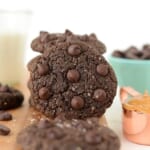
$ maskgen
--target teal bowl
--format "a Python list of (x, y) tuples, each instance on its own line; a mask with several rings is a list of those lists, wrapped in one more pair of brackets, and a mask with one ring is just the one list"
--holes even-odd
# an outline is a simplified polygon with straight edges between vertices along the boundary
[(115, 57), (111, 56), (109, 56), (108, 60), (109, 62), (112, 66), (115, 72), (117, 77), (118, 83), (120, 87), (125, 86), (130, 86), (137, 90), (138, 91), (143, 93), (144, 92), (147, 90), (150, 94), (150, 60), (135, 60), (120, 58)]

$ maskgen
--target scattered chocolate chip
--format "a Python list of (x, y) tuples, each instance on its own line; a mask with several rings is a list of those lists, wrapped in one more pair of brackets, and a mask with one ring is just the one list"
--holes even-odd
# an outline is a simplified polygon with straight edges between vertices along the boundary
[(71, 45), (70, 47), (69, 45), (68, 51), (69, 55), (73, 56), (77, 56), (81, 53), (81, 49), (79, 45)]
[(0, 90), (0, 92), (9, 92), (9, 88), (8, 85), (1, 85)]
[(150, 44), (144, 44), (142, 48), (144, 50), (150, 50)]
[(127, 53), (125, 53), (125, 57), (129, 59), (138, 59), (139, 58), (136, 54), (129, 52)]
[(0, 111), (0, 121), (8, 121), (12, 120), (12, 115), (9, 113), (4, 111)]
[(134, 59), (140, 59), (142, 60), (146, 59), (144, 60), (150, 59), (150, 46), (149, 44), (145, 44), (145, 46), (144, 44), (141, 50), (136, 48), (135, 46), (132, 46), (127, 49), (123, 51), (115, 50), (112, 54), (112, 56), (123, 58)]
[(108, 74), (108, 65), (100, 64), (99, 64), (96, 69), (97, 71), (100, 75), (105, 76)]
[(135, 54), (139, 51), (138, 50), (135, 46), (132, 46), (128, 48), (125, 52), (125, 53), (129, 53), (127, 52), (134, 54)]
[(4, 135), (4, 136), (9, 134), (10, 133), (10, 129), (9, 128), (5, 126), (0, 124), (0, 135)]
[(83, 108), (84, 106), (84, 100), (79, 96), (74, 96), (71, 101), (71, 104), (72, 108), (77, 109), (77, 110)]
[(46, 75), (48, 73), (49, 69), (48, 65), (44, 64), (39, 64), (37, 65), (38, 71), (38, 73), (41, 75)]
[(43, 87), (39, 90), (39, 97), (43, 100), (47, 100), (49, 98), (50, 94), (49, 90), (47, 89), (49, 88)]
[(67, 74), (67, 79), (72, 82), (77, 82), (79, 80), (80, 76), (80, 74), (77, 70), (73, 69), (71, 70), (69, 70)]
[(100, 136), (99, 133), (95, 130), (91, 130), (93, 131), (88, 131), (85, 136), (85, 139), (87, 143), (92, 144), (97, 144), (101, 143), (102, 138), (101, 134)]
[(150, 52), (149, 52), (145, 50), (144, 52), (143, 50), (143, 54), (141, 58), (144, 59), (150, 59)]
[(98, 101), (102, 101), (106, 99), (106, 92), (105, 91), (101, 89), (97, 89), (96, 91), (95, 89), (94, 95), (94, 99)]
[(123, 58), (124, 58), (125, 55), (122, 51), (116, 50), (112, 53), (112, 56)]

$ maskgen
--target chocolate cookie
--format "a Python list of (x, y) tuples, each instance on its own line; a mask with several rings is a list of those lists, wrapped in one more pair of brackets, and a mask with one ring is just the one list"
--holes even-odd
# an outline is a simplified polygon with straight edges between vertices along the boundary
[(0, 84), (0, 110), (4, 110), (16, 108), (20, 106), (21, 106), (22, 103), (24, 98), (22, 93), (19, 91), (13, 88), (6, 85), (4, 85)]
[(41, 121), (37, 124), (32, 125), (26, 128), (22, 131), (19, 134), (17, 140), (18, 144), (20, 144), (23, 149), (24, 150), (38, 150), (36, 149), (43, 150), (78, 150), (76, 149), (85, 150), (119, 150), (120, 146), (120, 142), (116, 134), (110, 129), (106, 127), (98, 125), (98, 119), (94, 118), (90, 119), (86, 121), (73, 119), (71, 120), (64, 120), (58, 119), (53, 122), (51, 122), (44, 120)]
[[(67, 32), (63, 34), (48, 34), (47, 32), (41, 34), (37, 39), (33, 41), (32, 45), (33, 49), (43, 53), (29, 62), (28, 67), (30, 74), (30, 79), (28, 83), (29, 88), (31, 93), (30, 104), (35, 108), (42, 112), (46, 115), (53, 118), (63, 113), (65, 114), (66, 118), (80, 118), (84, 119), (90, 117), (100, 117), (105, 111), (112, 103), (113, 99), (116, 94), (117, 83), (115, 75), (111, 67), (104, 58), (101, 54), (104, 50), (104, 45), (99, 42), (94, 35), (86, 36), (81, 36), (75, 35), (71, 32)], [(45, 39), (44, 42), (46, 46), (42, 50), (37, 48), (42, 47), (41, 42), (37, 43), (42, 37)]]

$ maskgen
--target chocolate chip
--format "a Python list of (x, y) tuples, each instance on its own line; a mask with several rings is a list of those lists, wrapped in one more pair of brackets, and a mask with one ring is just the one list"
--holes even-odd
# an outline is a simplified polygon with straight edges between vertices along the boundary
[(98, 89), (94, 91), (94, 99), (98, 101), (102, 101), (106, 99), (106, 92), (105, 91), (101, 89)]
[(41, 75), (46, 75), (48, 73), (49, 69), (48, 65), (44, 64), (39, 64), (37, 65), (38, 71), (38, 73)]
[(125, 53), (125, 57), (129, 59), (139, 59), (139, 58), (136, 54), (129, 52), (127, 53)]
[(83, 98), (82, 98), (79, 96), (74, 96), (71, 101), (71, 104), (72, 108), (77, 109), (77, 110), (83, 108), (84, 106), (84, 102)]
[(85, 136), (85, 139), (87, 143), (92, 144), (97, 144), (101, 143), (102, 138), (101, 137), (96, 130), (91, 130), (93, 131), (88, 131)]
[(12, 115), (9, 113), (4, 111), (0, 111), (0, 121), (7, 121), (12, 120)]
[(115, 50), (112, 54), (112, 56), (123, 58), (125, 57), (125, 56), (124, 52), (123, 52), (119, 50)]
[(67, 74), (67, 79), (72, 82), (77, 82), (79, 80), (80, 76), (80, 74), (77, 70), (73, 69), (71, 70), (69, 70)]
[(77, 56), (81, 53), (81, 49), (79, 45), (71, 45), (70, 47), (69, 45), (68, 51), (69, 55), (73, 56)]
[(128, 48), (125, 52), (126, 54), (129, 53), (135, 54), (139, 51), (138, 50), (135, 46), (132, 46)]
[(50, 94), (49, 90), (47, 89), (49, 88), (43, 87), (39, 90), (39, 97), (43, 100), (47, 100), (49, 98)]
[(108, 65), (100, 64), (99, 64), (96, 69), (97, 71), (100, 75), (105, 76), (108, 74)]
[(140, 57), (143, 59), (150, 59), (150, 50), (149, 52), (145, 50), (145, 52), (143, 49), (143, 55)]
[(144, 50), (150, 50), (150, 44), (144, 44), (142, 48)]
[(9, 87), (6, 85), (1, 85), (0, 90), (0, 92), (9, 92)]
[(10, 133), (10, 129), (9, 128), (5, 126), (0, 124), (0, 135), (8, 135)]

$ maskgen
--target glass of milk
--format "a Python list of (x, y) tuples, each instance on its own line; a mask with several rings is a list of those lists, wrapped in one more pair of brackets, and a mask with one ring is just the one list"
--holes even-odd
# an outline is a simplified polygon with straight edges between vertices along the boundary
[(32, 13), (29, 11), (12, 11), (0, 10), (0, 82), (2, 83), (11, 85), (16, 84), (20, 84), (24, 80), (25, 74), (25, 68), (24, 64), (25, 54), (26, 45), (27, 37), (30, 25)]

